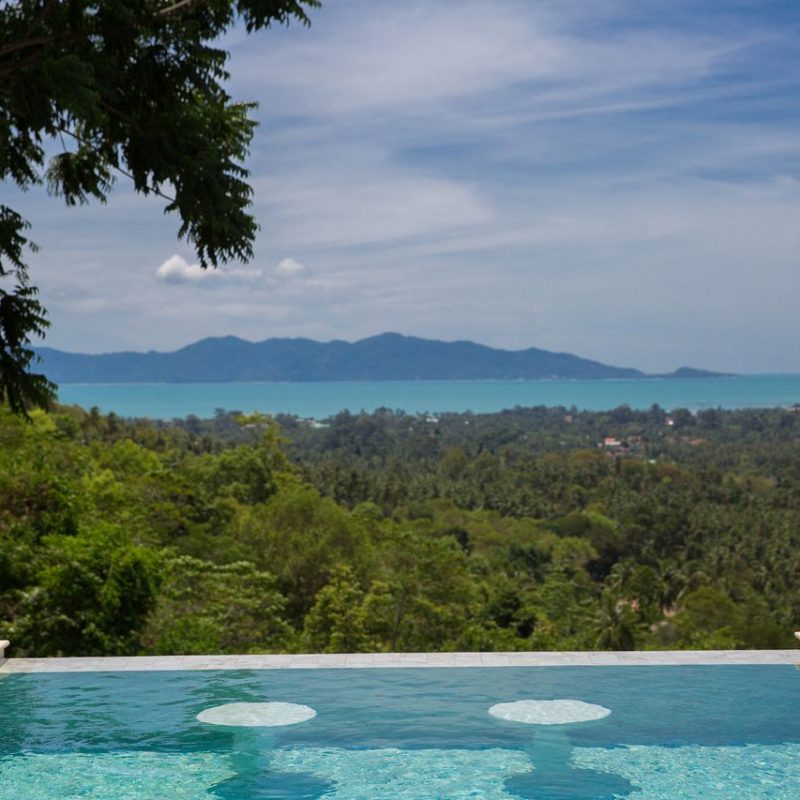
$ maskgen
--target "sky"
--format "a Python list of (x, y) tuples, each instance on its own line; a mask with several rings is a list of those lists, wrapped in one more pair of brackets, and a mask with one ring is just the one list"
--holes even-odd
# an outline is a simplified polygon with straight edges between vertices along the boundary
[(792, 0), (450, 0), (377, 3), (371, 0), (324, 0), (309, 29), (296, 24), (250, 36), (237, 29), (228, 36), (232, 95), (260, 103), (249, 162), (259, 232), (253, 261), (204, 273), (189, 246), (177, 239), (178, 221), (157, 198), (142, 199), (121, 176), (107, 205), (69, 208), (38, 190), (21, 195), (11, 185), (0, 185), (0, 200), (27, 216), (40, 251), (30, 258), (30, 272), (53, 321), (45, 344), (70, 351), (171, 350), (206, 336), (236, 335), (254, 341), (276, 336), (355, 340), (385, 331), (449, 340), (468, 339), (511, 350), (534, 346), (655, 372), (686, 365), (735, 372), (799, 372), (800, 220), (800, 3)]

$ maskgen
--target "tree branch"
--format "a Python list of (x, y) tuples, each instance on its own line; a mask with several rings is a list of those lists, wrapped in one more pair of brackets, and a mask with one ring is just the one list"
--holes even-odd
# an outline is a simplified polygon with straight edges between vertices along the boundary
[(167, 16), (182, 10), (187, 7), (197, 4), (199, 2), (203, 2), (203, 0), (179, 0), (179, 2), (158, 11), (156, 16)]
[(52, 43), (60, 39), (68, 39), (75, 34), (50, 34), (27, 38), (23, 40), (11, 43), (0, 48), (0, 58), (33, 47), (40, 47), (44, 45)]
[[(69, 129), (58, 126), (56, 130), (69, 136), (76, 140), (81, 145), (95, 149), (94, 145), (89, 141)], [(176, 198), (170, 196), (160, 191), (157, 187), (149, 186), (146, 190), (147, 193), (151, 193), (174, 204), (176, 202)], [(136, 183), (135, 177), (117, 164), (110, 164), (111, 168), (115, 170), (135, 183)]]

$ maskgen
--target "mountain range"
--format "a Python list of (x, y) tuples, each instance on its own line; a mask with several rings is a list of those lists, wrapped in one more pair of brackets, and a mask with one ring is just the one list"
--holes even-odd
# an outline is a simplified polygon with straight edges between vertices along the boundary
[(43, 372), (57, 383), (223, 382), (276, 381), (355, 381), (589, 379), (666, 377), (673, 378), (713, 377), (719, 374), (685, 367), (665, 375), (648, 375), (637, 369), (612, 366), (573, 355), (534, 348), (513, 351), (493, 348), (469, 341), (444, 342), (391, 333), (384, 333), (351, 343), (340, 340), (321, 342), (303, 338), (272, 338), (259, 342), (250, 342), (234, 336), (206, 338), (172, 352), (121, 352), (95, 355), (71, 353), (45, 347), (37, 348)]

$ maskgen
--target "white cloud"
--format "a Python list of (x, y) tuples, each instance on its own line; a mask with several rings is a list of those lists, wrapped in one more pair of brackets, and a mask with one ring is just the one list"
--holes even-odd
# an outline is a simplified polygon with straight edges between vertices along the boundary
[(163, 262), (158, 268), (155, 273), (156, 278), (161, 281), (174, 284), (203, 284), (210, 285), (253, 284), (263, 280), (263, 273), (260, 269), (252, 268), (231, 268), (227, 267), (211, 268), (204, 268), (197, 264), (190, 264), (182, 256), (175, 254)]
[(603, 4), (584, 4), (581, 13), (568, 13), (551, 5), (495, 0), (488, 12), (486, 3), (479, 0), (434, 4), (417, 0), (371, 13), (358, 3), (346, 3), (337, 15), (323, 13), (312, 28), (274, 41), (267, 51), (254, 40), (245, 40), (237, 50), (233, 61), (235, 79), (244, 92), (266, 89), (282, 106), (304, 114), (342, 116), (396, 113), (407, 117), (430, 111), (445, 118), (447, 111), (477, 97), (485, 103), (484, 115), (491, 116), (498, 106), (514, 100), (506, 92), (519, 89), (552, 112), (554, 106), (585, 107), (605, 98), (643, 89), (652, 101), (665, 90), (705, 78), (717, 63), (751, 41), (755, 35), (727, 30), (725, 36), (674, 30), (668, 26), (607, 28), (600, 37), (593, 28), (605, 24)]
[(264, 229), (286, 245), (294, 247), (345, 247), (385, 243), (440, 233), (447, 230), (484, 223), (491, 218), (493, 212), (474, 187), (460, 182), (417, 175), (401, 171), (376, 155), (366, 163), (344, 165), (352, 168), (348, 177), (340, 168), (320, 166), (318, 173), (275, 176), (268, 180), (255, 182), (260, 205), (264, 204)]
[(182, 284), (185, 283), (195, 283), (204, 279), (207, 275), (206, 271), (197, 264), (188, 264), (185, 259), (176, 254), (164, 261), (158, 268), (155, 274), (158, 279), (170, 283)]
[(274, 271), (279, 278), (286, 279), (292, 279), (302, 277), (309, 275), (310, 271), (307, 266), (292, 258), (284, 258), (276, 264)]

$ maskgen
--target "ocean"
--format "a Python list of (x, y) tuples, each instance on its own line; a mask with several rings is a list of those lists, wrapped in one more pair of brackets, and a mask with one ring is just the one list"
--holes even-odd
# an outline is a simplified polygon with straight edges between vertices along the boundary
[(644, 409), (656, 404), (666, 409), (685, 408), (692, 410), (711, 408), (777, 407), (800, 403), (800, 375), (749, 375), (734, 378), (614, 380), (455, 381), (258, 383), (76, 384), (64, 384), (59, 387), (59, 402), (116, 413), (121, 416), (168, 419), (193, 415), (203, 418), (212, 417), (217, 409), (291, 414), (307, 418), (323, 419), (344, 410), (352, 412), (371, 411), (381, 407), (413, 413), (465, 412), (486, 413), (522, 406), (561, 406), (600, 411), (626, 404), (634, 409)]

